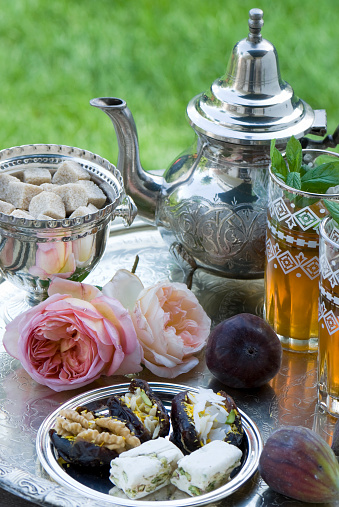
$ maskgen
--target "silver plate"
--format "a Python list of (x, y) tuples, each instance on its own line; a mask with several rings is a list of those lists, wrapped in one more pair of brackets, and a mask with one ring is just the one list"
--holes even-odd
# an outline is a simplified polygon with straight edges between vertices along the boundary
[[(125, 394), (128, 390), (129, 384), (120, 384), (113, 387), (111, 386), (93, 390), (75, 397), (65, 403), (44, 420), (37, 433), (36, 448), (38, 457), (43, 467), (50, 476), (61, 485), (72, 489), (85, 497), (115, 505), (134, 506), (151, 506), (159, 503), (154, 500), (133, 500), (120, 498), (99, 491), (83, 484), (69, 475), (59, 464), (57, 454), (50, 440), (49, 431), (54, 427), (56, 418), (61, 409), (70, 408), (74, 409), (78, 406), (83, 405), (115, 395)], [(256, 472), (260, 455), (263, 447), (263, 443), (259, 430), (252, 420), (243, 412), (239, 408), (242, 418), (242, 422), (247, 442), (247, 454), (240, 470), (227, 484), (210, 493), (195, 497), (191, 497), (178, 500), (161, 500), (161, 505), (165, 507), (179, 507), (203, 505), (220, 500), (230, 495), (236, 491)], [(187, 391), (188, 387), (176, 384), (151, 382), (149, 384), (152, 389), (161, 399), (168, 411), (170, 409), (172, 397), (183, 391)], [(188, 388), (192, 391), (198, 392), (196, 388)]]

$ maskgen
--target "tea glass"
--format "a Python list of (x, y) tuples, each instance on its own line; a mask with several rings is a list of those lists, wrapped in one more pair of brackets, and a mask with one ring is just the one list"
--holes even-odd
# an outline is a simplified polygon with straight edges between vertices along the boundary
[(318, 401), (320, 406), (332, 415), (339, 416), (339, 226), (331, 217), (327, 217), (321, 224), (320, 229), (320, 262), (319, 305), (319, 336), (318, 359)]
[[(323, 197), (329, 200), (339, 200), (339, 194), (319, 194), (297, 190), (287, 185), (280, 179), (274, 175), (270, 168), (269, 172), (268, 203), (268, 215), (266, 241), (265, 287), (265, 300), (264, 311), (267, 322), (271, 325), (278, 335), (284, 349), (297, 352), (317, 352), (318, 346), (318, 306), (319, 284), (319, 226), (322, 220), (328, 213), (322, 202)], [(321, 155), (338, 157), (338, 154), (321, 150), (303, 150), (303, 161), (312, 167), (316, 158)]]

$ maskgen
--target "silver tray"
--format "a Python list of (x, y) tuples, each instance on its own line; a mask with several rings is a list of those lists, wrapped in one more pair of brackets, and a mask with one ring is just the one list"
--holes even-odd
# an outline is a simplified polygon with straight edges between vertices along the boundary
[[(89, 390), (122, 384), (130, 380), (125, 377), (104, 377), (81, 389), (57, 393), (33, 381), (17, 361), (10, 357), (4, 350), (0, 339), (0, 487), (30, 501), (46, 507), (104, 507), (105, 504), (79, 494), (73, 490), (57, 483), (42, 467), (38, 458), (35, 445), (38, 430), (45, 418), (68, 400)], [(203, 353), (200, 354), (200, 363), (190, 372), (179, 376), (175, 381), (179, 384), (194, 387), (200, 386), (217, 390), (221, 388), (234, 398), (237, 405), (258, 427), (264, 442), (274, 430), (283, 425), (302, 425), (315, 430), (330, 444), (336, 420), (319, 411), (316, 402), (316, 354), (300, 354), (284, 352), (282, 366), (278, 375), (266, 385), (253, 391), (248, 391), (225, 388), (213, 378), (206, 366)], [(105, 284), (119, 268), (131, 269), (137, 253), (140, 257), (137, 273), (146, 287), (163, 278), (169, 278), (174, 281), (182, 281), (183, 274), (173, 261), (166, 246), (157, 230), (138, 220), (132, 227), (126, 229), (114, 220), (105, 255), (86, 282)], [(263, 280), (226, 280), (199, 270), (194, 274), (192, 289), (211, 318), (214, 324), (237, 313), (246, 312), (261, 314), (263, 303)], [(219, 501), (213, 501), (212, 505), (227, 507), (297, 507), (310, 505), (294, 501), (273, 492), (262, 480), (257, 472), (233, 494)], [(23, 297), (11, 284), (0, 279), (0, 338), (5, 328), (4, 309), (14, 301)], [(158, 382), (162, 380), (145, 370), (141, 376), (149, 382)], [(325, 506), (339, 506), (339, 501)]]

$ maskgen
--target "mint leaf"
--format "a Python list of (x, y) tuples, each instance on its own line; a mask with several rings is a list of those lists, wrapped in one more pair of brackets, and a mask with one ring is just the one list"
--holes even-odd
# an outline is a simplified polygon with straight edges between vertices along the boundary
[(310, 192), (319, 193), (325, 193), (330, 187), (338, 184), (339, 180), (339, 160), (336, 161), (325, 163), (311, 169), (304, 174), (301, 178), (301, 190)]
[(329, 154), (323, 154), (314, 159), (313, 164), (314, 166), (318, 166), (324, 163), (339, 161), (339, 158), (335, 157), (335, 156), (328, 153)]
[(275, 146), (275, 140), (272, 140), (271, 143), (270, 153), (271, 161), (271, 168), (272, 172), (284, 181), (286, 181), (287, 176), (289, 172), (288, 168), (284, 159), (281, 153)]
[(300, 173), (298, 172), (293, 171), (288, 174), (286, 180), (286, 184), (291, 187), (300, 190), (301, 188), (301, 180)]
[(286, 157), (288, 164), (290, 172), (300, 172), (301, 165), (302, 161), (302, 149), (301, 144), (293, 135), (289, 140), (286, 146)]
[(300, 173), (301, 177), (305, 174), (310, 170), (313, 168), (305, 164), (302, 164), (300, 169)]
[(324, 199), (323, 201), (322, 201), (325, 206), (329, 212), (329, 213), (334, 220), (339, 224), (339, 202), (335, 202)]

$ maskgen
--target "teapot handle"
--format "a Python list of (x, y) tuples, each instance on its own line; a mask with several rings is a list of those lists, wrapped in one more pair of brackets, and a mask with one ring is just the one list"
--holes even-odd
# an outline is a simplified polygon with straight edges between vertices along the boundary
[(332, 135), (328, 135), (323, 139), (319, 141), (315, 140), (305, 137), (301, 139), (302, 148), (316, 149), (320, 149), (335, 148), (339, 143), (339, 124)]

